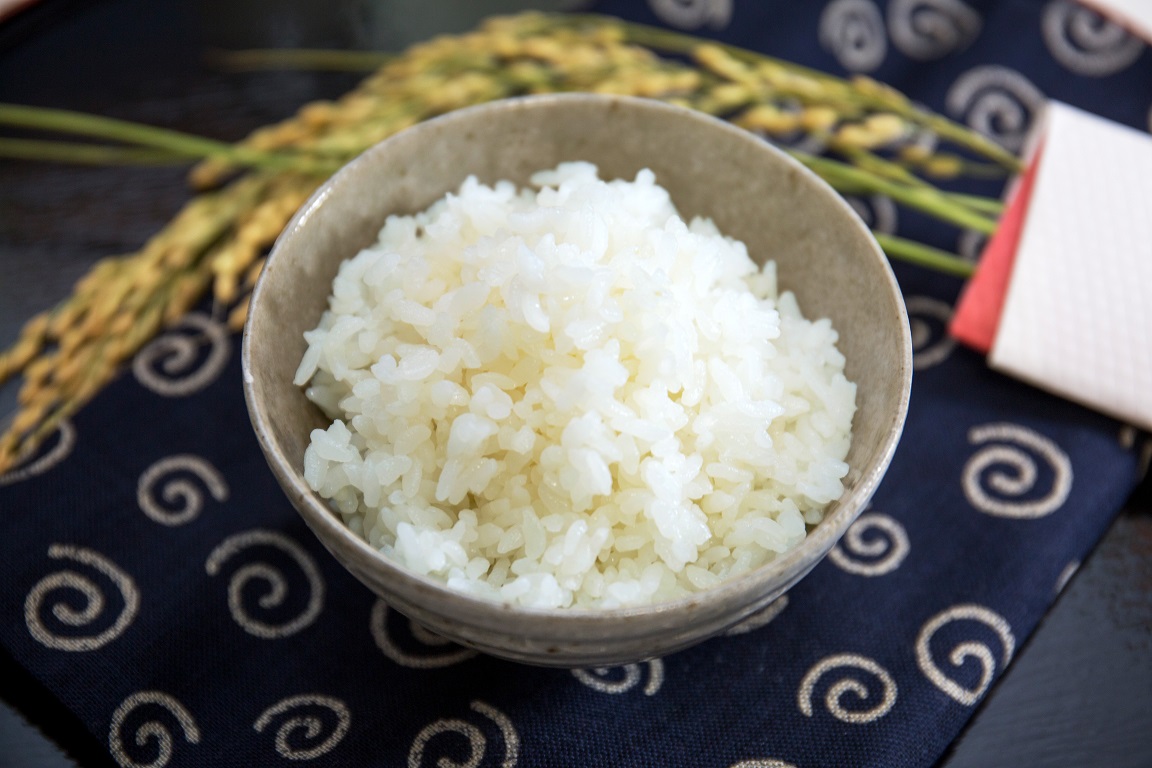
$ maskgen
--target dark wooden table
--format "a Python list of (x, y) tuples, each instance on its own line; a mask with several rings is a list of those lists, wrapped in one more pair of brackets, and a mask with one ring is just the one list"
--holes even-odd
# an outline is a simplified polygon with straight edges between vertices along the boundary
[[(372, 45), (394, 49), (435, 32), (465, 29), (483, 15), (527, 4), (508, 0), (423, 2), (426, 13), (411, 13), (415, 1), (308, 3), (303, 0), (202, 0), (45, 0), (0, 26), (0, 100), (90, 111), (230, 139), (293, 113), (305, 100), (338, 95), (356, 83), (357, 76), (305, 73), (222, 74), (202, 67), (203, 39), (223, 47)], [(1085, 563), (941, 764), (947, 768), (1003, 765), (1132, 768), (1152, 766), (1152, 482), (1146, 480)], [(57, 302), (96, 256), (133, 251), (188, 198), (182, 168), (100, 169), (0, 160), (0, 346), (11, 342), (24, 318)], [(8, 657), (0, 659), (0, 766), (111, 766), (103, 745), (94, 739)], [(13, 408), (12, 387), (0, 391), (0, 414)], [(377, 13), (373, 24), (362, 23), (369, 6)], [(360, 16), (329, 12), (335, 7), (360, 11)]]

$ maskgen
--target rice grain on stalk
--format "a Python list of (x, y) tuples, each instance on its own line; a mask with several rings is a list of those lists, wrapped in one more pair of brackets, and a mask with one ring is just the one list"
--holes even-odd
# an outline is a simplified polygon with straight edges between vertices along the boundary
[[(601, 17), (530, 13), (492, 18), (471, 33), (434, 38), (391, 57), (335, 52), (276, 52), (275, 61), (330, 63), (341, 56), (384, 62), (351, 91), (336, 100), (305, 103), (292, 118), (259, 129), (235, 144), (63, 111), (0, 104), (0, 124), (45, 128), (121, 142), (107, 145), (0, 141), (0, 155), (28, 157), (30, 152), (77, 162), (171, 162), (200, 157), (187, 178), (197, 194), (136, 253), (99, 260), (58, 306), (29, 320), (0, 360), (0, 383), (22, 377), (17, 409), (0, 438), (0, 473), (9, 469), (96, 394), (144, 344), (210, 294), (214, 310), (234, 331), (243, 327), (249, 294), (272, 244), (293, 213), (331, 172), (375, 143), (418, 122), (463, 107), (509, 96), (568, 91), (589, 91), (656, 98), (719, 116), (770, 138), (813, 136), (844, 160), (796, 155), (843, 194), (882, 193), (935, 218), (986, 232), (995, 228), (997, 202), (946, 193), (921, 178), (999, 175), (1020, 169), (1017, 158), (978, 134), (914, 105), (896, 90), (865, 77), (844, 80), (763, 55), (681, 34)], [(880, 242), (889, 254), (956, 275), (965, 275), (971, 266), (940, 250), (885, 234)], [(945, 140), (975, 159), (934, 148)], [(929, 146), (910, 139), (927, 134), (937, 137)], [(249, 68), (259, 56), (248, 54), (243, 60)]]

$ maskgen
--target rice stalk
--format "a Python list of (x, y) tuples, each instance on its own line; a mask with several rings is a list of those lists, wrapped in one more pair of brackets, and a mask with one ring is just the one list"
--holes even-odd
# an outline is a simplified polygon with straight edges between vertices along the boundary
[[(0, 354), (0, 384), (19, 376), (18, 407), (0, 441), (0, 473), (11, 467), (105, 386), (143, 345), (207, 296), (234, 331), (244, 326), (249, 294), (262, 268), (266, 253), (295, 210), (334, 169), (380, 140), (435, 115), (504, 97), (570, 91), (613, 93), (659, 99), (721, 117), (778, 143), (844, 194), (880, 194), (946, 222), (990, 234), (1002, 209), (998, 201), (944, 191), (924, 178), (993, 177), (1019, 170), (1017, 158), (969, 129), (919, 108), (893, 89), (865, 78), (841, 79), (753, 52), (609, 18), (528, 13), (490, 19), (471, 33), (433, 38), (394, 56), (372, 52), (282, 51), (215, 53), (212, 61), (234, 71), (263, 68), (374, 69), (360, 84), (338, 99), (304, 104), (292, 118), (259, 129), (236, 144), (75, 112), (0, 104), (0, 125), (86, 136), (109, 144), (0, 138), (0, 156), (99, 164), (195, 163), (188, 176), (196, 195), (138, 252), (99, 260), (58, 306), (27, 321), (11, 347)], [(887, 255), (960, 277), (971, 275), (972, 265), (947, 252), (891, 235), (876, 234)], [(810, 155), (787, 147), (799, 137), (824, 147), (835, 157)], [(917, 140), (928, 134), (952, 144), (962, 155)]]
[(783, 91), (802, 98), (822, 98), (871, 111), (890, 112), (982, 157), (988, 158), (1009, 172), (1019, 172), (1022, 168), (1019, 158), (982, 135), (939, 115), (918, 107), (898, 91), (865, 76), (856, 76), (847, 80), (739, 47), (700, 39), (687, 34), (594, 15), (550, 16), (554, 25), (572, 27), (584, 24), (593, 26), (607, 24), (615, 27), (624, 40), (658, 51), (691, 56), (704, 66), (735, 72), (737, 64), (773, 83)]
[(887, 195), (896, 202), (929, 214), (940, 220), (961, 227), (973, 229), (984, 234), (994, 234), (997, 224), (995, 220), (964, 205), (957, 204), (943, 192), (929, 185), (904, 184), (851, 165), (827, 158), (814, 156), (799, 152), (792, 152), (794, 157), (825, 179), (832, 187), (845, 194), (876, 194)]
[[(193, 198), (165, 228), (136, 253), (102, 260), (76, 284), (72, 294), (54, 309), (27, 322), (12, 348), (0, 356), (0, 382), (22, 375), (16, 413), (0, 441), (0, 472), (10, 467), (52, 433), (59, 421), (73, 414), (114, 378), (123, 365), (159, 332), (177, 321), (219, 283), (237, 274), (246, 295), (236, 290), (233, 303), (216, 297), (226, 314), (234, 303), (244, 301), (251, 286), (244, 282), (254, 260), (261, 259), (296, 207), (321, 181), (312, 175), (256, 173), (243, 178), (225, 188)], [(256, 250), (247, 263), (220, 264), (213, 258), (239, 241)]]
[(271, 153), (170, 130), (106, 117), (57, 109), (0, 103), (0, 125), (71, 133), (115, 140), (163, 151), (190, 159), (210, 156), (227, 158), (236, 165), (282, 171), (308, 171), (326, 175), (331, 173), (339, 166), (306, 156), (294, 157)]
[(942, 273), (963, 278), (970, 278), (975, 273), (975, 265), (948, 252), (910, 240), (886, 233), (874, 232), (874, 236), (881, 247), (890, 258), (895, 258)]
[(124, 147), (27, 139), (0, 138), (0, 157), (16, 159), (49, 161), (106, 166), (117, 165), (179, 165), (188, 163), (187, 156), (164, 150), (136, 147)]

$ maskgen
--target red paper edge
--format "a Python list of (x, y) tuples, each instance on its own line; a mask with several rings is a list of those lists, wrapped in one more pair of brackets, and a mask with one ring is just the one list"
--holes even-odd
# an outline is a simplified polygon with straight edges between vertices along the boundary
[(1003, 310), (1019, 240), (1023, 229), (1035, 177), (1039, 166), (1043, 148), (1042, 144), (1037, 146), (1032, 162), (1023, 175), (1000, 221), (999, 226), (982, 253), (976, 272), (963, 289), (948, 329), (949, 334), (959, 342), (983, 354), (988, 354), (993, 345)]

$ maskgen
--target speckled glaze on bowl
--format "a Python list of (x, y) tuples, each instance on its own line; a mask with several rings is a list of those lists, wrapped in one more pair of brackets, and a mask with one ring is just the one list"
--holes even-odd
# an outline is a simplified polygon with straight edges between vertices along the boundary
[[(827, 553), (868, 502), (890, 462), (904, 424), (911, 383), (911, 342), (903, 301), (885, 257), (863, 223), (833, 190), (795, 161), (745, 131), (701, 114), (649, 100), (582, 94), (517, 98), (462, 110), (411, 128), (373, 147), (336, 174), (299, 211), (278, 240), (254, 292), (243, 342), (244, 389), (252, 423), (270, 466), (292, 503), (334, 557), (397, 611), (451, 640), (501, 657), (534, 664), (571, 667), (616, 665), (667, 654), (718, 634), (766, 606), (810, 571)], [(632, 178), (641, 168), (650, 167), (684, 216), (709, 215), (723, 232), (744, 241), (755, 259), (775, 258), (781, 287), (795, 291), (806, 317), (830, 317), (839, 334), (848, 378), (859, 385), (846, 491), (798, 547), (766, 566), (691, 597), (645, 607), (611, 610), (528, 610), (462, 595), (389, 561), (352, 533), (302, 479), (303, 457), (311, 430), (328, 424), (291, 380), (305, 349), (303, 331), (316, 327), (340, 262), (372, 243), (388, 214), (418, 212), (473, 174), (488, 184), (504, 178), (523, 185), (533, 172), (571, 159), (597, 163), (604, 177)]]

